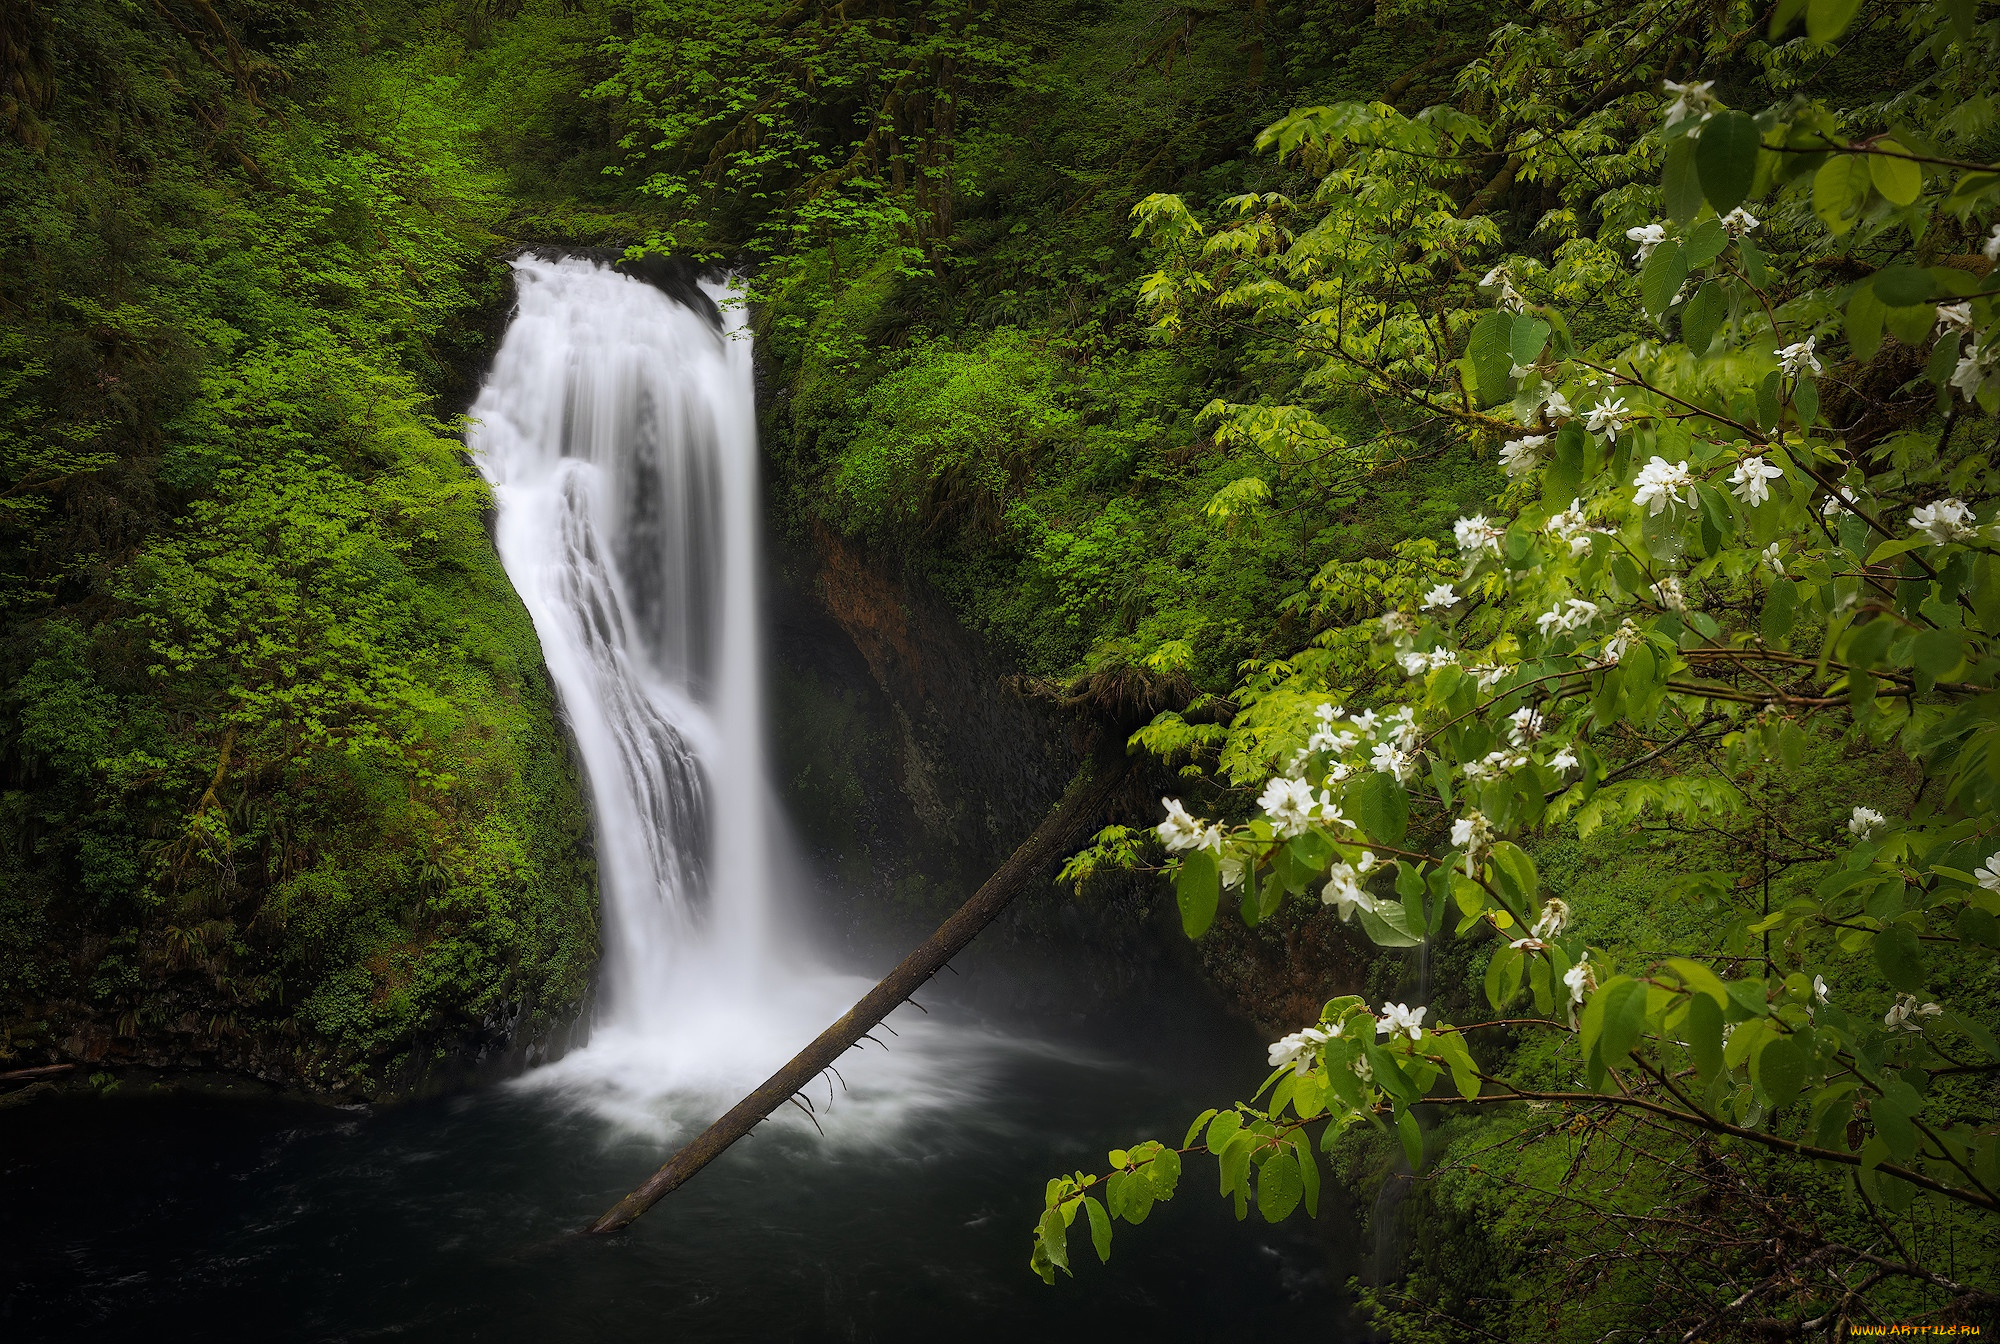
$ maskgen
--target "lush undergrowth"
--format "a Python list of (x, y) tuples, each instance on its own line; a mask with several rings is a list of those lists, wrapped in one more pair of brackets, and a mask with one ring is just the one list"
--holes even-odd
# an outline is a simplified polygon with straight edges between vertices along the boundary
[(62, 1058), (241, 1068), (330, 1088), (412, 1082), (438, 1055), (575, 1009), (596, 949), (587, 829), (535, 638), (482, 528), (489, 499), (444, 420), (508, 294), (493, 227), (504, 210), (494, 179), (471, 166), (441, 87), (453, 50), (418, 31), (398, 52), (371, 52), (378, 27), (407, 17), (334, 7), (76, 4), (9, 7), (9, 65), (26, 73), (0, 143), (0, 348), (7, 350), (2, 475), (5, 845), (0, 850), (0, 982), (9, 1063)]

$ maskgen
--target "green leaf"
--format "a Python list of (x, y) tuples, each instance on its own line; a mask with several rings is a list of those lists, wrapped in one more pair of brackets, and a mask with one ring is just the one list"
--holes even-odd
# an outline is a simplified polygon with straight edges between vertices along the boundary
[(1703, 123), (1695, 151), (1695, 162), (1703, 193), (1718, 215), (1725, 215), (1748, 197), (1754, 182), (1761, 136), (1753, 119), (1742, 112), (1730, 110), (1716, 113)]
[(1492, 846), (1491, 855), (1492, 866), (1502, 891), (1509, 899), (1515, 911), (1526, 914), (1534, 908), (1539, 887), (1538, 874), (1533, 860), (1519, 847), (1508, 841), (1499, 841)]
[(1876, 190), (1896, 206), (1911, 205), (1921, 193), (1923, 180), (1920, 165), (1903, 156), (1909, 152), (1892, 138), (1876, 141), (1873, 147), (1878, 152), (1868, 156), (1869, 171)]
[(1423, 1144), (1421, 1131), (1413, 1113), (1405, 1108), (1396, 1115), (1396, 1123), (1406, 1158), (1412, 1173), (1420, 1172), (1423, 1165)]
[[(1929, 269), (1911, 265), (1892, 265), (1877, 271), (1871, 282), (1876, 295), (1887, 308), (1893, 309), (1928, 303), (1935, 295), (1936, 287)], [(1934, 314), (1926, 314), (1927, 322), (1934, 320)]]
[(1728, 1004), (1728, 992), (1722, 980), (1706, 965), (1690, 958), (1670, 958), (1663, 964), (1679, 978), (1684, 986), (1693, 994), (1711, 998), (1719, 1011)]
[(1812, 378), (1801, 375), (1794, 385), (1792, 400), (1797, 423), (1803, 429), (1809, 429), (1816, 418), (1819, 401), (1816, 383)]
[(1294, 1145), (1299, 1173), (1302, 1180), (1304, 1205), (1309, 1216), (1317, 1217), (1320, 1186), (1320, 1176), (1310, 1142), (1301, 1140)]
[(1762, 615), (1762, 630), (1766, 639), (1773, 644), (1783, 644), (1794, 625), (1797, 611), (1796, 587), (1790, 579), (1780, 577), (1774, 580), (1766, 597)]
[(1687, 275), (1681, 243), (1669, 239), (1656, 247), (1642, 269), (1640, 277), (1640, 290), (1645, 311), (1656, 319), (1666, 310)]
[(1547, 343), (1551, 328), (1546, 320), (1526, 314), (1515, 315), (1510, 334), (1510, 356), (1513, 364), (1526, 367), (1535, 364)]
[(1684, 308), (1681, 317), (1682, 340), (1691, 352), (1700, 357), (1707, 353), (1726, 316), (1727, 302), (1722, 285), (1711, 279), (1700, 286)]
[(1877, 934), (1873, 942), (1874, 959), (1883, 976), (1895, 989), (1914, 994), (1923, 988), (1925, 976), (1921, 946), (1915, 929), (1903, 922), (1890, 925)]
[(1572, 418), (1557, 432), (1553, 457), (1543, 476), (1544, 498), (1554, 506), (1566, 508), (1571, 500), (1579, 494), (1588, 440), (1580, 419)]
[(1695, 160), (1695, 140), (1680, 138), (1670, 143), (1665, 156), (1662, 184), (1665, 205), (1669, 220), (1684, 226), (1696, 218), (1704, 202)]
[(1804, 1085), (1806, 1077), (1806, 1059), (1803, 1051), (1789, 1035), (1775, 1035), (1767, 1039), (1752, 1057), (1751, 1066), (1752, 1080), (1770, 1108), (1776, 1110), (1796, 1100)]
[[(1688, 269), (1692, 272), (1706, 266), (1722, 253), (1728, 241), (1728, 235), (1719, 218), (1710, 218), (1699, 224), (1688, 234), (1685, 245), (1685, 259)], [(1703, 139), (1708, 135), (1705, 128)]]
[(1472, 364), (1480, 398), (1488, 405), (1507, 396), (1512, 361), (1510, 352), (1513, 314), (1496, 309), (1484, 315), (1474, 328), (1468, 345), (1468, 356)]
[(1070, 1270), (1067, 1251), (1067, 1224), (1059, 1210), (1051, 1208), (1045, 1211), (1038, 1226), (1039, 1237), (1045, 1253), (1052, 1264), (1066, 1272)]
[(1704, 994), (1697, 994), (1689, 1002), (1684, 1028), (1696, 1068), (1704, 1081), (1711, 1081), (1722, 1073), (1724, 1066), (1723, 1034), (1724, 1024), (1722, 1007)]
[(1420, 945), (1423, 941), (1422, 932), (1409, 924), (1406, 906), (1386, 903), (1375, 909), (1361, 907), (1356, 910), (1356, 919), (1375, 945), (1386, 947), (1404, 947)]
[(1268, 1223), (1282, 1222), (1298, 1207), (1305, 1189), (1296, 1158), (1288, 1151), (1281, 1151), (1264, 1162), (1258, 1174), (1257, 1189), (1257, 1205), (1260, 1213)]
[(1844, 325), (1850, 348), (1858, 361), (1865, 362), (1872, 359), (1880, 345), (1886, 308), (1871, 282), (1856, 285), (1847, 304)]
[(1813, 209), (1827, 229), (1838, 237), (1847, 233), (1859, 218), (1871, 184), (1870, 172), (1860, 156), (1842, 154), (1831, 157), (1815, 174), (1812, 191)]
[(1932, 629), (1919, 634), (1912, 645), (1913, 666), (1934, 683), (1957, 666), (1961, 659), (1963, 646), (1963, 633), (1953, 629)]
[(1922, 1109), (1922, 1098), (1907, 1084), (1898, 1079), (1884, 1083), (1882, 1094), (1870, 1100), (1869, 1115), (1878, 1133), (1898, 1162), (1908, 1163), (1916, 1154), (1917, 1135), (1911, 1121)]
[(1362, 829), (1381, 845), (1397, 846), (1406, 835), (1408, 819), (1408, 798), (1402, 786), (1391, 774), (1374, 770), (1362, 776), (1351, 792)]
[(1521, 980), (1520, 969), (1524, 954), (1521, 949), (1503, 945), (1496, 948), (1490, 957), (1484, 980), (1484, 987), (1487, 1000), (1496, 1011), (1503, 1010), (1518, 992)]
[(1216, 857), (1207, 849), (1196, 849), (1186, 856), (1176, 877), (1176, 896), (1186, 936), (1192, 939), (1200, 937), (1211, 925), (1217, 909), (1220, 893), (1220, 872)]
[(1083, 1201), (1089, 1221), (1092, 1241), (1101, 1263), (1108, 1262), (1112, 1237), (1111, 1220), (1104, 1207), (1095, 1197), (1085, 1196)]
[(1773, 369), (1759, 384), (1756, 394), (1757, 418), (1758, 426), (1767, 432), (1776, 428), (1779, 423), (1782, 408), (1781, 393), (1781, 373)]
[(1860, 0), (1807, 0), (1807, 36), (1814, 44), (1825, 44), (1833, 42), (1846, 30), (1860, 7)]
[(1210, 1121), (1204, 1143), (1210, 1152), (1219, 1154), (1241, 1126), (1241, 1116), (1237, 1111), (1221, 1111)]
[(1603, 1032), (1598, 1044), (1607, 1068), (1619, 1068), (1637, 1044), (1644, 1029), (1648, 987), (1642, 982), (1622, 976), (1614, 978), (1601, 992), (1606, 996)]

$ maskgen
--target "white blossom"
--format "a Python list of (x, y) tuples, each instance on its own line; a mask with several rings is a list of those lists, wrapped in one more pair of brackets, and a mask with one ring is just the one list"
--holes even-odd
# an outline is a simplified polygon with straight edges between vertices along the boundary
[(1771, 570), (1774, 575), (1782, 576), (1786, 573), (1782, 558), (1782, 549), (1780, 543), (1774, 541), (1765, 547), (1760, 554), (1760, 563)]
[(1550, 389), (1543, 398), (1543, 412), (1551, 421), (1571, 416), (1574, 411), (1560, 390)]
[(1595, 604), (1585, 600), (1571, 598), (1557, 600), (1550, 610), (1537, 618), (1537, 626), (1543, 635), (1579, 629), (1593, 621), (1599, 613), (1599, 608)]
[(1604, 649), (1605, 658), (1610, 662), (1615, 663), (1622, 661), (1623, 655), (1633, 642), (1641, 638), (1640, 632), (1630, 619), (1622, 620), (1618, 629), (1606, 642)]
[(1815, 974), (1812, 984), (1812, 989), (1815, 1002), (1823, 1004), (1829, 1001), (1831, 996), (1830, 987), (1821, 975)]
[(1394, 638), (1411, 630), (1412, 625), (1408, 617), (1401, 612), (1392, 610), (1384, 613), (1379, 619), (1379, 624), (1385, 638)]
[(1740, 239), (1760, 227), (1760, 221), (1743, 207), (1738, 206), (1722, 217), (1721, 224), (1725, 231), (1731, 238)]
[(1570, 748), (1564, 748), (1548, 761), (1548, 765), (1551, 770), (1560, 775), (1578, 769), (1580, 765), (1579, 759)]
[(1350, 1066), (1352, 1070), (1359, 1079), (1365, 1083), (1371, 1083), (1373, 1078), (1371, 1063), (1365, 1054), (1357, 1053)]
[(1365, 735), (1373, 735), (1380, 721), (1380, 717), (1376, 710), (1369, 709), (1353, 717), (1353, 724), (1356, 730)]
[(1566, 903), (1558, 898), (1551, 898), (1545, 905), (1541, 914), (1531, 929), (1532, 934), (1539, 939), (1547, 940), (1556, 938), (1567, 925), (1571, 912)]
[(1623, 398), (1614, 399), (1606, 397), (1590, 408), (1586, 416), (1586, 429), (1593, 434), (1600, 433), (1606, 434), (1611, 441), (1615, 442), (1619, 431), (1626, 423), (1635, 417), (1635, 413), (1627, 409)]
[(1423, 598), (1420, 609), (1426, 611), (1441, 608), (1448, 608), (1456, 604), (1459, 599), (1454, 589), (1449, 584), (1439, 584), (1430, 589)]
[(1670, 575), (1651, 586), (1652, 593), (1662, 607), (1678, 613), (1685, 613), (1687, 605), (1685, 594), (1678, 576)]
[(1492, 842), (1491, 826), (1481, 812), (1475, 810), (1453, 822), (1451, 832), (1451, 845), (1465, 850), (1465, 869), (1469, 877), (1475, 875), (1478, 864), (1485, 856)]
[(1387, 743), (1381, 743), (1373, 748), (1370, 763), (1374, 770), (1392, 775), (1400, 782), (1406, 782), (1415, 775), (1416, 761), (1409, 753)]
[(1655, 249), (1666, 239), (1666, 230), (1664, 224), (1653, 223), (1647, 225), (1630, 228), (1626, 232), (1627, 239), (1637, 243), (1638, 247), (1633, 256), (1634, 263), (1643, 266)]
[(1204, 823), (1187, 812), (1178, 799), (1162, 798), (1168, 816), (1156, 829), (1156, 833), (1169, 851), (1175, 852), (1198, 849), (1207, 849), (1219, 855), (1222, 845), (1222, 835), (1219, 826)]
[(1377, 1022), (1376, 1029), (1378, 1035), (1386, 1035), (1392, 1039), (1399, 1034), (1406, 1035), (1414, 1042), (1422, 1036), (1421, 1023), (1427, 1011), (1426, 1007), (1409, 1008), (1401, 1004), (1384, 1004), (1382, 1016)]
[(1513, 671), (1513, 667), (1508, 665), (1493, 663), (1476, 665), (1468, 669), (1474, 677), (1480, 690), (1485, 691), (1490, 690)]
[(1751, 456), (1742, 459), (1729, 479), (1735, 495), (1753, 507), (1760, 505), (1770, 497), (1768, 481), (1783, 477), (1782, 469), (1765, 461), (1762, 456)]
[(1549, 529), (1558, 538), (1566, 542), (1572, 559), (1579, 558), (1590, 550), (1592, 534), (1605, 529), (1590, 526), (1584, 514), (1580, 499), (1572, 501), (1571, 507), (1552, 516), (1549, 521)]
[(1692, 115), (1704, 120), (1711, 114), (1713, 81), (1678, 83), (1671, 80), (1663, 80), (1665, 90), (1676, 95), (1666, 112), (1666, 126), (1673, 126)]
[(1974, 875), (1979, 885), (1989, 891), (2000, 892), (2000, 852), (1996, 852), (1987, 859), (1983, 865), (1974, 871)]
[(1960, 335), (1971, 334), (1973, 327), (1973, 320), (1969, 301), (1960, 303), (1938, 305), (1936, 309), (1936, 325), (1939, 330)]
[(1516, 379), (1526, 378), (1537, 371), (1537, 366), (1532, 364), (1524, 366), (1510, 362), (1510, 377)]
[[(1634, 505), (1646, 508), (1654, 516), (1678, 503), (1692, 505), (1694, 481), (1687, 462), (1671, 463), (1655, 454), (1641, 469), (1635, 479)], [(1689, 492), (1684, 498), (1681, 491)]]
[(1967, 401), (1975, 400), (2000, 371), (1996, 366), (1994, 349), (1967, 345), (1950, 379), (1950, 385), (1958, 389)]
[(1380, 908), (1380, 903), (1360, 886), (1360, 877), (1363, 870), (1344, 862), (1335, 862), (1329, 870), (1329, 879), (1322, 889), (1321, 898), (1323, 904), (1335, 907), (1338, 916), (1344, 920), (1350, 919), (1356, 909), (1374, 912)]
[(1227, 854), (1222, 857), (1220, 866), (1222, 886), (1226, 889), (1233, 889), (1242, 885), (1245, 874), (1245, 862), (1239, 855)]
[(1887, 825), (1887, 819), (1883, 814), (1871, 808), (1856, 805), (1847, 824), (1848, 830), (1862, 840), (1870, 839)]
[(1982, 247), (1982, 252), (1989, 261), (2000, 263), (2000, 225), (1996, 225), (1991, 235)]
[(1318, 1027), (1308, 1027), (1286, 1036), (1268, 1047), (1269, 1067), (1277, 1068), (1289, 1065), (1295, 1075), (1302, 1076), (1310, 1071), (1318, 1047), (1330, 1039), (1330, 1033)]
[(1544, 726), (1544, 716), (1529, 706), (1521, 706), (1508, 717), (1511, 724), (1510, 735), (1517, 746), (1525, 746), (1540, 737)]
[(1540, 464), (1539, 451), (1547, 441), (1547, 435), (1531, 435), (1508, 441), (1499, 452), (1499, 460), (1509, 477), (1525, 475), (1535, 470)]
[(1957, 498), (1948, 498), (1933, 504), (1922, 506), (1915, 510), (1909, 521), (1911, 527), (1926, 534), (1933, 545), (1941, 545), (1956, 541), (1968, 540), (1975, 537), (1974, 516), (1970, 508)]
[(1454, 523), (1454, 532), (1457, 545), (1462, 554), (1469, 558), (1484, 550), (1498, 556), (1504, 535), (1503, 531), (1482, 514), (1469, 517), (1462, 517)]
[(1902, 993), (1883, 1017), (1884, 1026), (1892, 1030), (1900, 1029), (1909, 1032), (1921, 1032), (1923, 1028), (1919, 1019), (1939, 1016), (1943, 1010), (1936, 1002), (1917, 1005), (1915, 995)]
[(1823, 371), (1821, 363), (1814, 353), (1815, 337), (1808, 337), (1803, 341), (1784, 347), (1777, 352), (1781, 362), (1782, 372), (1789, 377), (1797, 377), (1805, 367), (1817, 374)]
[(1498, 263), (1487, 272), (1479, 283), (1480, 287), (1490, 287), (1508, 278), (1509, 274), (1505, 261)]
[(1822, 513), (1824, 517), (1829, 518), (1851, 514), (1853, 510), (1852, 506), (1859, 503), (1857, 496), (1848, 488), (1843, 486), (1838, 488), (1836, 495), (1828, 498), (1822, 505)]
[(1465, 779), (1477, 782), (1511, 773), (1527, 766), (1528, 758), (1521, 753), (1495, 749), (1480, 760), (1468, 762), (1463, 766), (1462, 773)]
[(1303, 833), (1314, 823), (1339, 826), (1349, 824), (1327, 791), (1321, 790), (1316, 796), (1308, 781), (1277, 776), (1268, 782), (1258, 801), (1260, 807), (1273, 824), (1274, 833), (1281, 838), (1290, 838)]
[(1580, 1006), (1594, 980), (1593, 972), (1588, 963), (1588, 954), (1586, 953), (1563, 975), (1564, 982), (1569, 991), (1570, 1004)]
[(1312, 752), (1324, 752), (1336, 755), (1343, 755), (1359, 744), (1359, 737), (1351, 730), (1338, 730), (1328, 726), (1322, 726), (1314, 731), (1308, 741), (1307, 751)]

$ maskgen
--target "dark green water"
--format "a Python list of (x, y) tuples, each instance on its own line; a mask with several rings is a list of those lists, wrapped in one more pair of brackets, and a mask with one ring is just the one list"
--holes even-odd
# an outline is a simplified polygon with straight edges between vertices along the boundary
[[(1193, 986), (1156, 983), (1084, 1018), (992, 1019), (940, 1000), (933, 1010), (984, 1041), (963, 1101), (878, 1111), (881, 1131), (819, 1139), (802, 1120), (763, 1127), (623, 1237), (587, 1240), (573, 1232), (661, 1159), (661, 1140), (623, 1130), (556, 1094), (504, 1084), (437, 1101), (362, 1112), (190, 1098), (90, 1097), (0, 1111), (0, 1339), (25, 1340), (736, 1340), (1235, 1339), (1276, 1330), (1304, 1340), (1352, 1339), (1337, 1289), (1346, 1274), (1343, 1223), (1239, 1224), (1215, 1192), (1213, 1163), (1191, 1158), (1180, 1196), (1136, 1229), (1120, 1226), (1112, 1264), (1100, 1267), (1077, 1229), (1078, 1279), (1047, 1288), (1027, 1270), (1028, 1234), (1047, 1175), (1099, 1163), (1110, 1145), (1178, 1134), (1198, 1109), (1256, 1086), (1259, 1043), (1204, 1003)], [(959, 991), (974, 998), (995, 970), (971, 970)]]

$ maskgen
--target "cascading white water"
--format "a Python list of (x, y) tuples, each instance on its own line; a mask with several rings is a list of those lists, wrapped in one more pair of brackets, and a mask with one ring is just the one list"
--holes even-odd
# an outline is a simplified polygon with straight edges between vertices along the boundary
[[(519, 310), (474, 410), (474, 454), (496, 489), (500, 557), (532, 615), (580, 749), (596, 809), (606, 954), (601, 1022), (608, 1027), (657, 1032), (679, 1011), (674, 986), (698, 954), (705, 979), (747, 979), (767, 962), (770, 838), (760, 769), (764, 753), (756, 604), (756, 435), (749, 347), (737, 310), (721, 327), (655, 289), (583, 258), (518, 262)], [(730, 895), (700, 908), (707, 891)]]
[[(782, 831), (766, 780), (758, 594), (759, 505), (751, 346), (740, 310), (725, 303), (722, 327), (655, 288), (584, 258), (517, 260), (518, 309), (473, 411), (473, 454), (496, 491), (499, 556), (531, 615), (581, 753), (595, 815), (605, 952), (599, 1009), (588, 1046), (523, 1081), (564, 1090), (631, 1124), (695, 1123), (712, 1097), (754, 1086), (857, 999), (867, 983), (820, 969), (782, 938), (773, 898)], [(845, 1074), (905, 1111), (941, 1085), (925, 1062), (943, 1042), (936, 1024), (904, 1029), (897, 1053)]]

